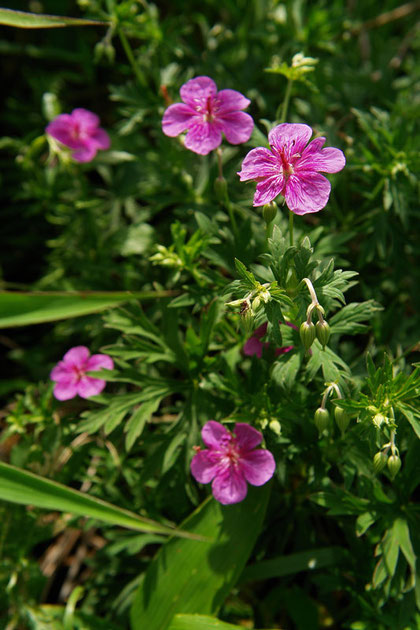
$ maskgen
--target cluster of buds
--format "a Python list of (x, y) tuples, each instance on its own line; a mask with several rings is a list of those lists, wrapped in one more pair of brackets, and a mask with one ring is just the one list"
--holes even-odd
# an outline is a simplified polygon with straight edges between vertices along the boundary
[(252, 325), (255, 315), (262, 304), (268, 303), (271, 299), (270, 289), (271, 285), (270, 283), (261, 284), (257, 282), (255, 288), (243, 298), (226, 303), (229, 306), (240, 306), (240, 313), (247, 329), (252, 330)]
[[(336, 383), (328, 383), (324, 393), (320, 407), (316, 411), (314, 417), (314, 423), (318, 430), (320, 436), (329, 427), (330, 415), (326, 407), (326, 403), (329, 395), (330, 396), (334, 391), (340, 400), (342, 397), (341, 391)], [(338, 405), (334, 407), (334, 415), (335, 421), (341, 432), (344, 433), (347, 428), (350, 421), (350, 417), (344, 409)]]
[(159, 265), (172, 268), (178, 269), (182, 269), (184, 265), (183, 262), (176, 252), (171, 249), (164, 246), (157, 244), (156, 249), (158, 250), (156, 254), (152, 255), (149, 259), (154, 265)]
[[(300, 325), (300, 336), (306, 351), (308, 351), (316, 337), (323, 347), (327, 346), (330, 336), (330, 328), (324, 317), (324, 308), (319, 303), (315, 291), (311, 282), (307, 277), (303, 279), (307, 286), (311, 296), (311, 302), (307, 309), (307, 320)], [(316, 311), (318, 319), (316, 326), (312, 321), (312, 316), (314, 311)]]
[[(394, 479), (401, 467), (401, 458), (400, 460), (398, 449), (395, 444), (395, 433), (394, 429), (391, 433), (390, 441), (387, 444), (383, 445), (380, 451), (376, 453), (373, 459), (373, 465), (374, 469), (377, 474), (381, 472), (387, 465), (387, 467), (392, 479)], [(388, 454), (390, 450), (390, 456)]]

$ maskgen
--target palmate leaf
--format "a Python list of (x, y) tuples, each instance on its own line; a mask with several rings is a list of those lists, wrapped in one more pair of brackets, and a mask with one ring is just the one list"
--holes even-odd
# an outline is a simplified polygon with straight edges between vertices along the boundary
[(270, 483), (260, 488), (250, 487), (247, 499), (238, 505), (222, 506), (212, 498), (205, 501), (182, 525), (182, 529), (206, 538), (206, 542), (191, 542), (180, 545), (175, 538), (171, 539), (160, 550), (148, 569), (135, 596), (131, 614), (131, 630), (167, 630), (172, 622), (174, 615), (183, 613), (216, 614), (239, 577), (253, 548), (263, 522), (270, 491)]
[(37, 14), (25, 12), (4, 8), (0, 8), (0, 24), (15, 27), (28, 29), (49, 28), (53, 28), (71, 26), (83, 26), (96, 25), (107, 26), (108, 22), (80, 18), (76, 18), (61, 16), (56, 16), (45, 14)]
[(191, 535), (160, 524), (97, 498), (67, 487), (58, 483), (5, 463), (0, 463), (0, 500), (26, 505), (30, 505), (51, 510), (57, 510), (95, 519), (115, 525), (143, 532), (191, 536)]

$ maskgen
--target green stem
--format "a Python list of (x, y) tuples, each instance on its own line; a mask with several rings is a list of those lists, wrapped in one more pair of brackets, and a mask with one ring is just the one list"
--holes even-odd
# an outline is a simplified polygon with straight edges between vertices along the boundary
[(231, 200), (227, 198), (226, 202), (226, 206), (228, 211), (235, 239), (236, 241), (238, 238), (238, 230), (235, 217), (234, 216), (234, 212), (233, 207), (230, 201)]
[(290, 246), (293, 246), (294, 240), (293, 235), (294, 217), (294, 213), (291, 211), (289, 211), (289, 230)]
[(135, 75), (136, 75), (137, 79), (142, 87), (146, 87), (147, 83), (146, 79), (135, 60), (131, 47), (127, 38), (124, 32), (121, 28), (118, 28), (118, 34), (127, 57), (129, 61)]
[(284, 123), (286, 120), (288, 109), (293, 81), (292, 79), (288, 79), (288, 84), (287, 82), (286, 90), (282, 106), (281, 114), (280, 123)]

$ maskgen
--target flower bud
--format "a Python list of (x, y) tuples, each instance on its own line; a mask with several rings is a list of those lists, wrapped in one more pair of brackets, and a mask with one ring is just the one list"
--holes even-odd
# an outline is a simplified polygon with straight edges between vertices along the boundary
[(261, 298), (258, 296), (257, 296), (253, 299), (252, 304), (252, 309), (255, 314), (261, 303)]
[(387, 462), (387, 466), (391, 475), (392, 479), (396, 476), (399, 471), (401, 467), (401, 461), (399, 457), (399, 456), (394, 454), (389, 457)]
[(314, 417), (314, 421), (320, 435), (328, 426), (329, 422), (329, 414), (328, 410), (322, 407), (321, 407), (316, 410)]
[(315, 339), (316, 333), (315, 325), (311, 322), (306, 322), (306, 321), (301, 324), (300, 329), (300, 336), (303, 344), (306, 350), (308, 350), (312, 344)]
[(224, 203), (226, 202), (227, 198), (227, 183), (225, 178), (223, 177), (217, 177), (214, 183), (214, 188), (216, 196), (219, 202)]
[(281, 425), (279, 421), (275, 419), (273, 419), (269, 422), (269, 426), (270, 430), (278, 436), (281, 434)]
[(388, 458), (385, 452), (384, 451), (380, 451), (375, 454), (375, 455), (373, 459), (373, 465), (375, 473), (378, 474), (383, 470), (386, 465)]
[(321, 321), (323, 322), (319, 321), (316, 324), (316, 336), (319, 341), (324, 348), (327, 344), (329, 340), (330, 336), (330, 328), (328, 324), (325, 320)]
[(262, 215), (263, 213), (263, 218), (266, 224), (267, 224), (271, 223), (274, 219), (277, 213), (277, 206), (275, 202), (270, 202), (272, 203), (266, 204), (263, 207)]
[(380, 428), (383, 423), (387, 421), (386, 417), (382, 414), (380, 413), (376, 413), (372, 420), (374, 424), (377, 428)]
[(344, 433), (344, 432), (347, 428), (350, 421), (350, 418), (346, 411), (342, 408), (338, 406), (336, 406), (334, 410), (334, 415), (336, 423), (340, 430)]

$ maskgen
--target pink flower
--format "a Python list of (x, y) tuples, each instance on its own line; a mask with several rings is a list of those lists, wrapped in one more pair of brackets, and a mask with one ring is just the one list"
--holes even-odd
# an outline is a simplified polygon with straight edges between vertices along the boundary
[(275, 469), (275, 461), (273, 455), (266, 449), (255, 450), (262, 440), (262, 434), (250, 425), (243, 423), (236, 424), (233, 435), (221, 424), (215, 421), (207, 421), (202, 430), (202, 439), (208, 448), (203, 450), (196, 446), (197, 452), (191, 463), (191, 473), (199, 483), (208, 483), (212, 481), (212, 491), (216, 500), (225, 505), (241, 502), (247, 495), (247, 482), (255, 486), (260, 486), (264, 484), (273, 476)]
[(328, 202), (331, 186), (328, 180), (318, 172), (335, 173), (345, 167), (345, 157), (341, 150), (331, 147), (322, 149), (326, 138), (316, 138), (307, 145), (313, 130), (305, 124), (295, 124), (283, 123), (270, 130), (268, 137), (270, 149), (259, 147), (250, 151), (242, 162), (242, 170), (238, 173), (241, 181), (252, 180), (258, 181), (253, 206), (261, 206), (269, 203), (282, 193), (290, 210), (299, 215), (321, 211)]
[[(251, 356), (255, 355), (261, 359), (263, 350), (270, 347), (270, 342), (261, 342), (261, 338), (265, 336), (268, 324), (266, 322), (254, 330), (253, 334), (246, 342), (243, 347), (243, 351), (246, 356)], [(285, 354), (293, 350), (294, 346), (283, 346), (275, 349), (275, 356)], [(287, 325), (297, 330), (297, 327), (292, 324), (286, 322)]]
[(100, 122), (97, 115), (83, 108), (78, 108), (73, 110), (71, 114), (62, 114), (57, 116), (54, 120), (50, 122), (46, 128), (46, 133), (50, 135), (64, 145), (73, 150), (72, 155), (73, 159), (79, 162), (91, 162), (99, 149), (108, 149), (110, 146), (110, 140), (106, 131), (99, 127)]
[(250, 138), (254, 125), (252, 117), (248, 114), (240, 111), (249, 105), (250, 101), (240, 93), (234, 90), (228, 89), (217, 91), (217, 87), (213, 80), (205, 76), (201, 76), (190, 80), (182, 86), (180, 92), (183, 103), (171, 104), (165, 111), (162, 122), (162, 129), (167, 136), (174, 137), (188, 130), (185, 140), (185, 147), (198, 154), (205, 155), (216, 148), (222, 143), (222, 131), (230, 144), (238, 144), (246, 142)]
[(54, 396), (59, 400), (68, 400), (78, 395), (83, 398), (87, 398), (99, 394), (104, 388), (106, 384), (106, 380), (91, 377), (86, 375), (86, 372), (104, 369), (113, 369), (114, 365), (113, 361), (109, 356), (102, 354), (95, 354), (91, 356), (88, 348), (84, 346), (76, 346), (68, 351), (63, 358), (53, 369), (50, 374), (51, 380), (55, 381), (54, 392)]

